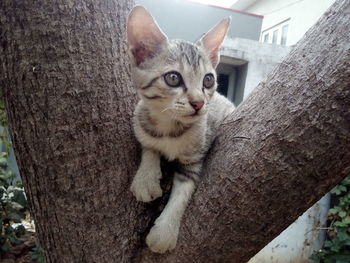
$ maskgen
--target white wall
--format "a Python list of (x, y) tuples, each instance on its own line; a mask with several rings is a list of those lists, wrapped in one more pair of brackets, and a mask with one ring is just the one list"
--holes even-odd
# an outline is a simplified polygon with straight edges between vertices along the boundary
[(287, 45), (294, 45), (306, 33), (309, 28), (315, 24), (320, 17), (336, 0), (260, 0), (244, 9), (245, 11), (265, 16), (264, 17), (262, 27), (262, 33), (280, 23), (289, 19), (289, 25), (287, 41)]
[(326, 217), (329, 207), (330, 194), (327, 194), (313, 206), (309, 209), (292, 224), (277, 237), (266, 246), (247, 263), (309, 263), (309, 257), (313, 252), (319, 250), (322, 246), (326, 231), (321, 229), (326, 225)]
[(224, 57), (228, 57), (242, 60), (247, 62), (247, 74), (245, 82), (243, 94), (241, 99), (246, 98), (251, 92), (261, 81), (265, 79), (270, 72), (277, 64), (281, 62), (284, 57), (289, 53), (290, 48), (288, 47), (278, 46), (269, 44), (261, 43), (252, 40), (237, 38), (232, 38), (226, 37), (226, 38), (221, 48), (220, 54)]

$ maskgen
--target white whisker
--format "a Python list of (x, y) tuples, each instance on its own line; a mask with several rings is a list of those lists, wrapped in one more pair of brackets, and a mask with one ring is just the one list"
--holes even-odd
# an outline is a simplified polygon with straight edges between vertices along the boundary
[(173, 108), (174, 107), (167, 107), (160, 112), (164, 112)]

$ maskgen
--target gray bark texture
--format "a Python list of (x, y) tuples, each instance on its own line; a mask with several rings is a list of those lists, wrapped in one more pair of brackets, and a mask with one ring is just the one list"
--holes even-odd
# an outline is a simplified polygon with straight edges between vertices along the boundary
[[(205, 162), (203, 177), (184, 216), (177, 247), (173, 252), (162, 255), (151, 253), (145, 245), (144, 239), (165, 202), (166, 196), (149, 204), (137, 203), (128, 189), (140, 161), (140, 148), (133, 135), (131, 121), (132, 113), (136, 100), (136, 94), (131, 84), (125, 38), (126, 16), (132, 5), (131, 1), (105, 1), (85, 0), (37, 1), (1, 0), (0, 6), (0, 82), (6, 101), (10, 126), (18, 164), (35, 220), (40, 241), (46, 253), (47, 262), (71, 263), (76, 262), (246, 262), (345, 176), (350, 173), (350, 1), (339, 0), (305, 36), (291, 52), (236, 110), (221, 127)], [(165, 173), (171, 173), (171, 166), (165, 165)]]

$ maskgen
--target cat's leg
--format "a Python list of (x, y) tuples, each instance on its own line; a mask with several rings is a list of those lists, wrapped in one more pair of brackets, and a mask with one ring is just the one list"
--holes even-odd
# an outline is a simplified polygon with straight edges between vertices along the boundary
[(160, 165), (160, 157), (159, 153), (151, 149), (143, 148), (142, 153), (142, 158), (140, 166), (134, 178), (130, 189), (138, 201), (149, 202), (161, 196), (162, 196), (162, 190), (160, 186), (160, 180), (162, 176)]
[(201, 164), (197, 164), (190, 166), (186, 165), (186, 169), (180, 168), (175, 174), (171, 194), (168, 202), (162, 213), (156, 220), (146, 239), (146, 242), (148, 246), (153, 252), (162, 253), (175, 248), (177, 242), (180, 224), (183, 214), (195, 188), (195, 181), (198, 177), (201, 169)]

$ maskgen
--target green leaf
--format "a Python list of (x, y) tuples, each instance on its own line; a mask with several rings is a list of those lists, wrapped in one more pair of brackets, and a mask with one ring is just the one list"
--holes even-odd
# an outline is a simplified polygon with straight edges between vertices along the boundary
[(8, 172), (4, 174), (0, 174), (0, 179), (5, 180), (9, 180), (12, 176), (13, 178), (13, 174)]
[(334, 244), (332, 242), (327, 240), (324, 244), (325, 247), (330, 247)]
[(335, 255), (335, 257), (334, 258), (336, 263), (349, 263), (350, 254), (348, 253), (342, 253)]
[(0, 159), (0, 165), (5, 166), (6, 168), (7, 164), (7, 158), (3, 156), (1, 156)]
[(345, 185), (350, 186), (350, 176), (348, 176), (340, 183), (343, 185)]
[(338, 185), (331, 190), (331, 193), (334, 194), (339, 195), (343, 192), (346, 192), (347, 191), (347, 187), (341, 184)]
[(27, 207), (27, 201), (22, 190), (17, 190), (17, 189), (13, 191), (13, 195), (12, 200), (17, 203), (21, 205), (23, 207)]
[(313, 254), (308, 258), (314, 263), (321, 263), (321, 260), (317, 253), (318, 252), (314, 252), (314, 254)]
[(23, 243), (24, 242), (20, 240), (13, 236), (9, 238), (11, 244), (14, 246), (18, 245)]
[(21, 223), (22, 216), (18, 213), (13, 212), (9, 214), (9, 218), (16, 223)]
[(348, 214), (344, 211), (341, 211), (337, 214), (341, 217), (343, 218)]
[(341, 184), (338, 186), (338, 187), (341, 192), (346, 192), (347, 190), (346, 186), (345, 186)]
[(347, 217), (343, 219), (342, 222), (345, 224), (350, 225), (350, 217)]
[(9, 251), (9, 247), (7, 243), (5, 243), (1, 245), (0, 248), (1, 251), (5, 252)]
[(32, 249), (31, 258), (31, 259), (38, 263), (45, 263), (45, 257), (44, 259), (43, 249), (42, 251), (41, 247), (35, 247)]
[(347, 225), (347, 224), (340, 221), (336, 221), (334, 224), (335, 226), (340, 227), (346, 227)]
[(7, 235), (11, 235), (14, 231), (14, 230), (11, 225), (9, 225), (5, 227), (5, 234)]
[(344, 231), (344, 233), (342, 230), (341, 232), (337, 232), (337, 237), (338, 237), (340, 241), (344, 241), (348, 239), (350, 240), (350, 236)]
[(339, 212), (339, 208), (337, 207), (336, 207), (329, 209), (329, 212), (327, 213), (334, 215), (338, 213)]
[(23, 235), (24, 235), (25, 231), (25, 227), (23, 225), (19, 225), (19, 226), (15, 228), (15, 233), (17, 237), (19, 237)]
[(21, 181), (16, 181), (15, 183), (15, 187), (22, 188), (23, 188), (23, 185)]
[(337, 252), (341, 249), (339, 248), (341, 247), (334, 245), (330, 247), (330, 250), (334, 252)]
[(333, 188), (331, 191), (332, 194), (339, 195), (341, 194), (341, 191), (337, 188)]

